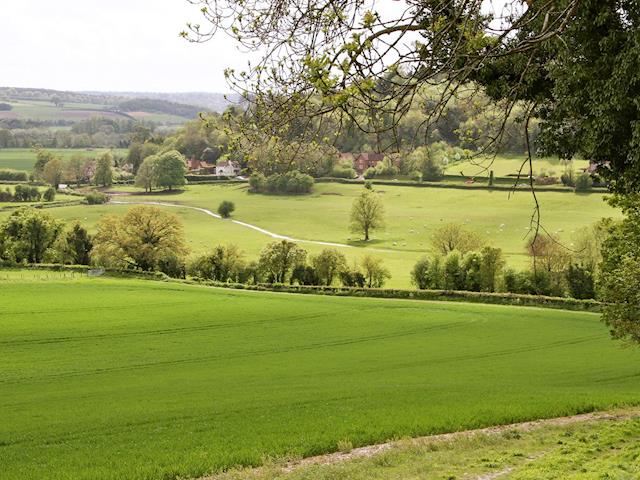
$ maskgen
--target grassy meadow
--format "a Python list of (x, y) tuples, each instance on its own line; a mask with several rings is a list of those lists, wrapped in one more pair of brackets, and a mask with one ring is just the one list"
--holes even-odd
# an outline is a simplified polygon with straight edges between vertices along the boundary
[(568, 414), (639, 402), (640, 385), (637, 381), (640, 352), (611, 341), (597, 314), (515, 307), (388, 300), (307, 296), (224, 290), (151, 281), (88, 279), (63, 273), (14, 271), (0, 274), (2, 293), (0, 297), (0, 409), (0, 450), (3, 479), (141, 479), (197, 476), (236, 465), (257, 465), (267, 457), (306, 456), (332, 451), (345, 444), (357, 446), (386, 440)]
[[(533, 206), (531, 195), (526, 192), (518, 192), (510, 198), (508, 192), (499, 191), (381, 186), (375, 188), (383, 198), (386, 210), (386, 230), (374, 233), (372, 241), (365, 243), (349, 231), (349, 214), (352, 203), (363, 187), (356, 185), (318, 183), (311, 195), (297, 196), (262, 195), (248, 193), (246, 184), (208, 185), (192, 185), (179, 192), (121, 196), (115, 198), (121, 202), (160, 201), (179, 205), (205, 208), (215, 211), (222, 200), (232, 200), (236, 206), (233, 218), (279, 234), (303, 240), (332, 242), (349, 245), (340, 249), (350, 261), (357, 261), (366, 253), (382, 257), (392, 276), (386, 286), (396, 288), (408, 288), (410, 284), (410, 271), (417, 259), (429, 253), (429, 237), (435, 229), (446, 222), (459, 222), (478, 232), (489, 244), (502, 248), (510, 266), (521, 269), (530, 262), (524, 248)], [(581, 195), (565, 192), (540, 192), (538, 196), (542, 209), (542, 221), (548, 231), (557, 233), (566, 245), (570, 246), (578, 231), (604, 217), (619, 217), (619, 213), (606, 203), (602, 194), (596, 193)], [(274, 238), (226, 220), (218, 220), (198, 211), (173, 207), (159, 207), (178, 215), (183, 221), (188, 244), (193, 254), (201, 253), (220, 243), (235, 243), (243, 249), (248, 259), (256, 258), (263, 247)], [(68, 221), (78, 220), (93, 231), (98, 221), (107, 213), (124, 214), (129, 207), (125, 205), (64, 206), (48, 210), (50, 214)], [(312, 255), (326, 247), (304, 242), (303, 246)], [(116, 191), (140, 193), (135, 187), (119, 187)], [(9, 214), (0, 212), (0, 219)]]
[[(524, 248), (534, 204), (529, 192), (518, 192), (510, 197), (507, 191), (499, 191), (379, 186), (375, 189), (382, 196), (386, 211), (386, 230), (374, 233), (372, 240), (366, 244), (355, 234), (349, 233), (349, 214), (352, 203), (363, 187), (356, 185), (318, 183), (311, 195), (299, 196), (258, 195), (248, 193), (247, 185), (191, 185), (180, 193), (120, 197), (121, 201), (162, 201), (215, 210), (222, 200), (232, 200), (236, 205), (235, 218), (279, 234), (305, 240), (317, 240), (346, 244), (352, 246), (341, 250), (351, 258), (357, 258), (366, 251), (383, 256), (394, 277), (388, 285), (408, 286), (409, 271), (416, 259), (428, 252), (430, 235), (441, 225), (450, 222), (462, 223), (479, 233), (489, 244), (502, 248), (510, 265), (523, 268), (529, 261)], [(619, 213), (606, 203), (602, 194), (577, 195), (569, 192), (540, 192), (538, 196), (541, 206), (543, 224), (548, 231), (557, 233), (569, 247), (580, 229), (590, 225), (603, 217), (618, 217)], [(191, 239), (196, 251), (213, 243), (226, 242), (237, 243), (251, 255), (256, 254), (269, 237), (236, 225), (223, 226), (210, 217), (199, 212), (171, 209), (190, 218), (185, 220), (186, 228), (199, 232), (198, 239)], [(316, 246), (306, 244), (305, 248), (314, 251)], [(222, 235), (216, 234), (221, 230), (226, 232)], [(140, 191), (128, 187), (128, 191)]]
[[(508, 156), (503, 155), (495, 157), (480, 157), (470, 160), (453, 163), (446, 168), (445, 173), (449, 175), (458, 175), (462, 172), (465, 177), (472, 177), (476, 176), (485, 177), (489, 177), (489, 171), (493, 169), (495, 177), (507, 177), (516, 175), (525, 159), (524, 155), (518, 156)], [(543, 173), (560, 178), (568, 164), (559, 160), (558, 158), (533, 158), (533, 169), (534, 175), (539, 175)], [(576, 172), (581, 172), (584, 168), (588, 167), (589, 162), (585, 160), (575, 159), (570, 164)], [(524, 168), (522, 172), (525, 176), (529, 173), (528, 163)]]
[[(36, 162), (36, 153), (35, 149), (11, 148), (13, 149), (0, 149), (0, 169), (9, 169), (31, 171)], [(46, 149), (66, 160), (77, 154), (87, 157), (94, 158), (108, 151), (110, 151), (117, 155), (126, 155), (128, 149), (119, 149), (97, 148), (89, 149), (80, 148), (76, 149)]]

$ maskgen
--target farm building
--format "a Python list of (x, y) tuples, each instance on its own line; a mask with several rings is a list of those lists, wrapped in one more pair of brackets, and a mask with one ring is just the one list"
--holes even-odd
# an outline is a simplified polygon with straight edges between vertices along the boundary
[(194, 158), (187, 159), (187, 167), (190, 172), (201, 172), (205, 173), (209, 171), (214, 171), (215, 166), (208, 163), (204, 161), (198, 160)]
[(361, 174), (369, 168), (374, 167), (384, 159), (384, 154), (379, 153), (368, 152), (370, 153), (360, 153), (354, 156), (353, 162), (353, 166), (357, 173)]
[(221, 176), (235, 176), (239, 175), (240, 171), (240, 167), (238, 163), (230, 160), (226, 161), (221, 161), (217, 163), (215, 170), (216, 175)]

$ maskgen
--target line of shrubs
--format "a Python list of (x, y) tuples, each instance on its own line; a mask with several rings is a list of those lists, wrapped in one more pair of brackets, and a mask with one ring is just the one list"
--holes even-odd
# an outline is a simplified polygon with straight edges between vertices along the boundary
[(28, 173), (24, 171), (21, 171), (9, 169), (0, 169), (0, 181), (17, 182), (27, 182), (29, 179)]

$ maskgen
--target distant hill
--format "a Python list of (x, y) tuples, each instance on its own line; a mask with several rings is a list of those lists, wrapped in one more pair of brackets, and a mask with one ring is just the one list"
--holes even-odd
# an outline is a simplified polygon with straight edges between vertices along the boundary
[(102, 97), (121, 97), (143, 99), (153, 99), (162, 100), (175, 103), (195, 106), (208, 109), (215, 112), (222, 113), (229, 105), (237, 105), (242, 102), (240, 96), (236, 94), (229, 94), (202, 92), (188, 92), (184, 93), (180, 92), (172, 93), (150, 92), (81, 92)]
[(223, 112), (229, 105), (238, 105), (240, 96), (217, 93), (196, 92), (188, 93), (131, 92), (69, 91), (35, 88), (0, 87), (0, 101), (51, 102), (55, 101), (62, 105), (75, 105), (79, 104), (100, 106), (101, 109), (110, 110), (114, 112), (147, 112), (153, 114), (162, 114), (189, 119), (195, 118), (199, 112)]

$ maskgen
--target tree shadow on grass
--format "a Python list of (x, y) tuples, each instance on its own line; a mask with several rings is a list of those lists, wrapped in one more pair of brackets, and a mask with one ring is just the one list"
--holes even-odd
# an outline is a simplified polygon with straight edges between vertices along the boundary
[(361, 239), (357, 240), (347, 240), (346, 244), (354, 247), (358, 247), (362, 248), (367, 247), (374, 247), (379, 246), (384, 243), (385, 243), (385, 241), (380, 239), (370, 239), (369, 241), (365, 241)]
[(138, 196), (151, 196), (162, 195), (164, 196), (169, 195), (174, 196), (181, 195), (187, 191), (183, 189), (176, 189), (170, 190), (166, 189), (164, 190), (156, 190), (149, 192), (139, 191), (141, 192), (132, 192), (131, 195)]

